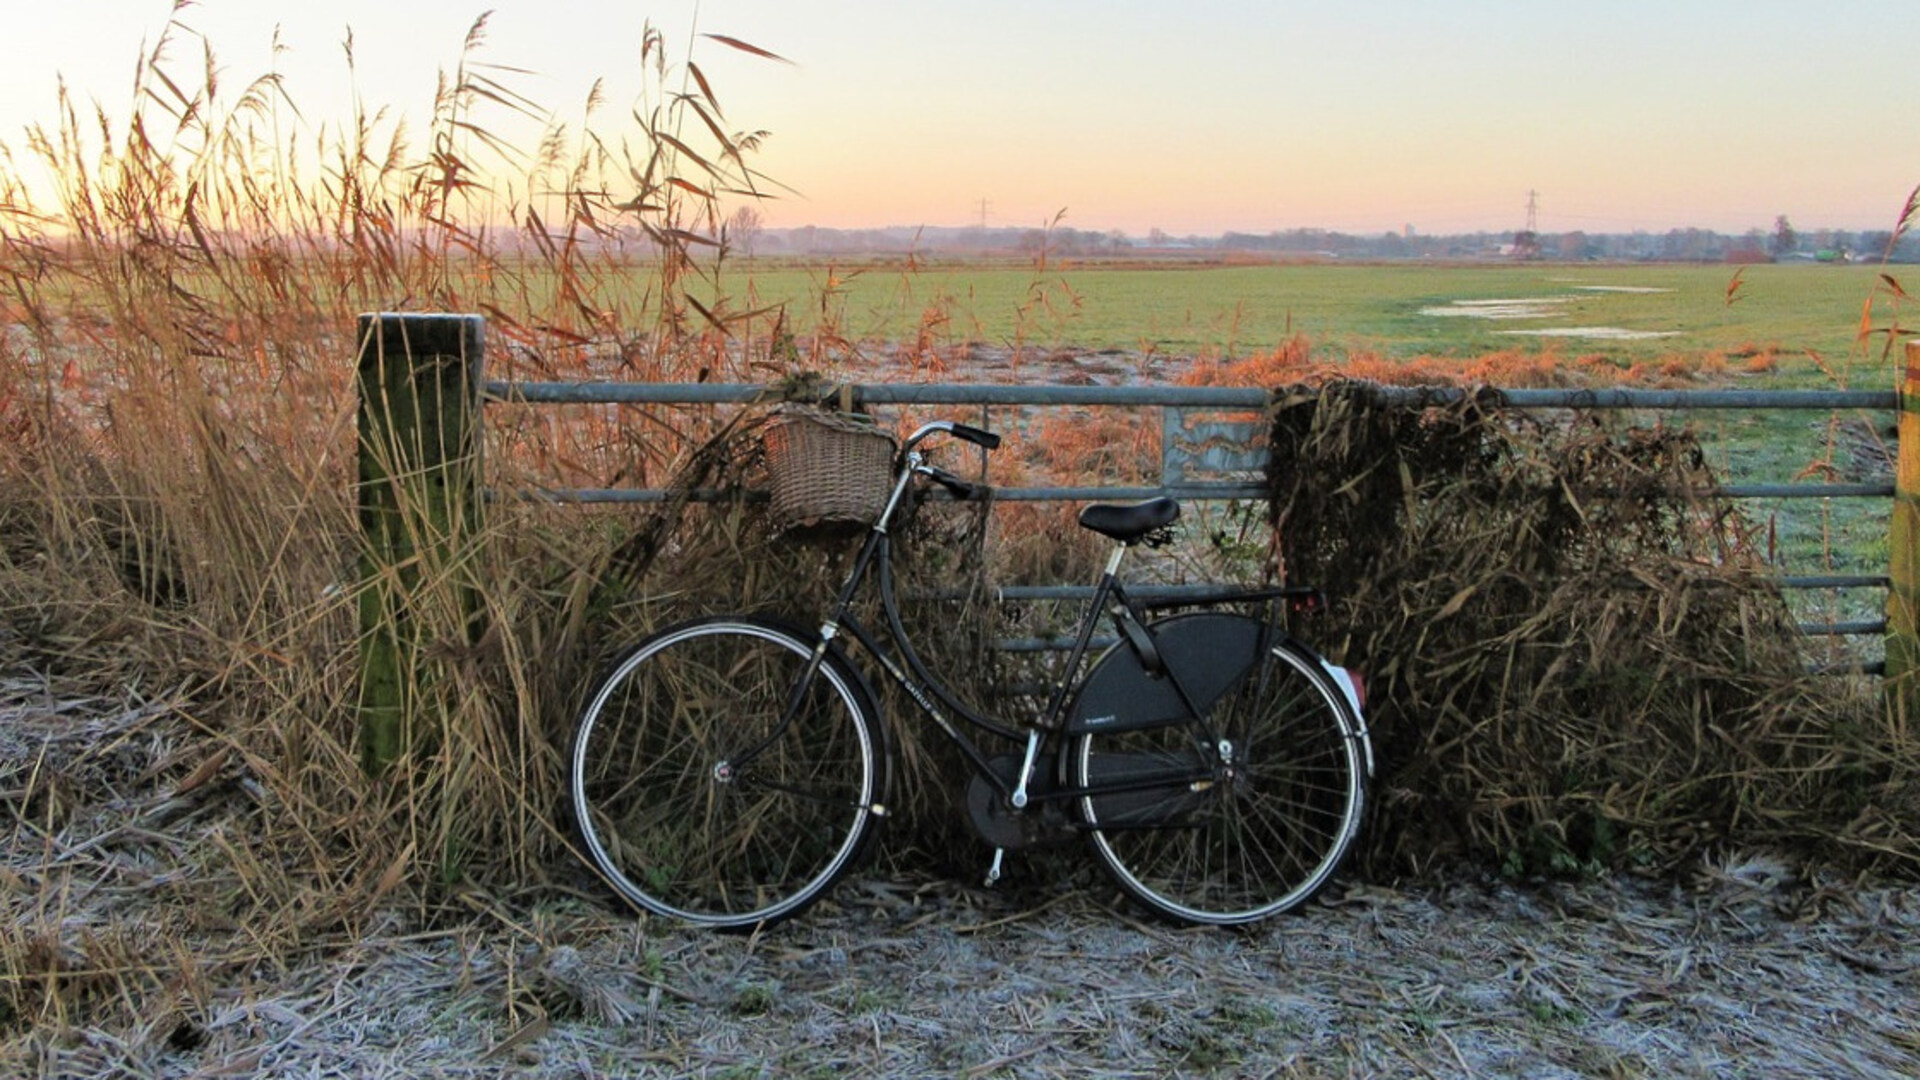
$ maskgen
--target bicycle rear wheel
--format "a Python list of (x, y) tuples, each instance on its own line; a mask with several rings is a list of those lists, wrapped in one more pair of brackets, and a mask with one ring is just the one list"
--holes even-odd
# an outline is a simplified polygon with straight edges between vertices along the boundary
[[(1209, 721), (1228, 749), (1224, 779), (1077, 799), (1096, 857), (1124, 892), (1163, 916), (1185, 923), (1223, 925), (1250, 922), (1289, 910), (1312, 898), (1335, 874), (1358, 832), (1364, 804), (1364, 762), (1358, 724), (1341, 692), (1305, 649), (1290, 643), (1274, 646), (1264, 664), (1255, 656), (1211, 707)], [(1069, 771), (1074, 783), (1086, 787), (1208, 771), (1210, 755), (1195, 744), (1196, 729), (1183, 722), (1132, 730), (1100, 730), (1083, 734), (1070, 746)], [(1160, 642), (1171, 653), (1185, 652), (1172, 630)]]
[(717, 929), (749, 929), (793, 916), (830, 888), (862, 856), (884, 806), (890, 767), (877, 712), (863, 683), (839, 654), (832, 651), (802, 688), (814, 644), (781, 624), (755, 618), (723, 617), (682, 624), (648, 638), (622, 660), (599, 686), (578, 723), (571, 759), (570, 782), (574, 819), (595, 866), (625, 899), (646, 910)]

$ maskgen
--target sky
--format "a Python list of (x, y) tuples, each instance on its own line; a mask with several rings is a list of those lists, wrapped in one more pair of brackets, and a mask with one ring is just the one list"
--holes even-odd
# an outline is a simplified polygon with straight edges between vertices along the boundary
[[(490, 0), (200, 0), (177, 14), (213, 48), (228, 101), (248, 80), (277, 69), (307, 128), (342, 122), (353, 96), (420, 121), (475, 18), (491, 9), (481, 60), (525, 70), (506, 82), (576, 129), (592, 83), (602, 79), (611, 131), (643, 91), (639, 47), (646, 22), (664, 31), (675, 64), (692, 57), (709, 79), (731, 128), (771, 132), (752, 164), (787, 189), (759, 207), (769, 227), (1044, 226), (1181, 235), (1319, 228), (1353, 233), (1510, 231), (1525, 226), (1530, 196), (1542, 233), (1771, 229), (1781, 214), (1797, 228), (1891, 229), (1920, 177), (1920, 4), (1912, 0), (1615, 0), (1544, 4), (1533, 0), (966, 0)], [(0, 0), (0, 140), (24, 174), (27, 127), (53, 122), (58, 81), (124, 123), (137, 60), (174, 15), (171, 0)], [(779, 64), (696, 35), (725, 34), (781, 55)], [(200, 41), (180, 36), (173, 60), (198, 72)], [(356, 64), (350, 75), (341, 46), (351, 29)]]

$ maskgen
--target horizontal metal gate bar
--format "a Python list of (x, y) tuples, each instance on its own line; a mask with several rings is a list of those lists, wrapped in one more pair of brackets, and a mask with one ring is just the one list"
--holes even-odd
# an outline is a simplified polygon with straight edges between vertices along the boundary
[[(1007, 384), (854, 384), (851, 392), (864, 404), (1165, 408), (1161, 486), (1044, 486), (992, 489), (998, 501), (1134, 501), (1165, 495), (1193, 501), (1261, 500), (1268, 488), (1255, 478), (1265, 453), (1252, 444), (1260, 433), (1256, 421), (1189, 420), (1183, 412), (1265, 413), (1273, 394), (1261, 388), (1170, 386), (1074, 386)], [(1371, 389), (1377, 401), (1398, 406), (1445, 406), (1482, 393), (1505, 407), (1526, 409), (1895, 411), (1900, 403), (1894, 391), (1827, 390), (1487, 389), (1382, 386)], [(486, 381), (482, 393), (494, 402), (569, 405), (737, 405), (781, 400), (767, 388), (758, 384)], [(1723, 485), (1702, 495), (1746, 499), (1892, 498), (1893, 483), (1747, 483)], [(708, 489), (679, 494), (663, 489), (549, 489), (515, 492), (512, 497), (573, 503), (655, 504), (680, 496), (703, 502), (729, 497)], [(1780, 583), (1788, 589), (1888, 588), (1887, 575), (1788, 575)], [(1005, 600), (1079, 600), (1091, 591), (1083, 585), (1007, 587), (997, 594)], [(1885, 619), (1801, 625), (1803, 633), (1819, 636), (1885, 634)], [(1061, 643), (1047, 637), (1001, 641), (1000, 647), (1016, 651), (1058, 648)], [(1140, 589), (1136, 594), (1173, 597), (1183, 588)]]
[[(1168, 386), (1082, 386), (986, 384), (855, 384), (851, 390), (864, 402), (875, 404), (926, 404), (1156, 406), (1257, 410), (1265, 408), (1272, 395), (1260, 388)], [(1768, 391), (1718, 390), (1661, 390), (1620, 388), (1585, 390), (1557, 389), (1515, 389), (1491, 391), (1504, 405), (1517, 408), (1640, 409), (1671, 411), (1734, 409), (1830, 410), (1839, 409), (1893, 410), (1899, 405), (1894, 391), (1800, 390)], [(759, 384), (591, 382), (487, 382), (482, 388), (495, 401), (561, 404), (721, 404), (779, 400)], [(1456, 388), (1383, 386), (1374, 391), (1382, 402), (1398, 405), (1442, 405), (1460, 401), (1472, 391)]]

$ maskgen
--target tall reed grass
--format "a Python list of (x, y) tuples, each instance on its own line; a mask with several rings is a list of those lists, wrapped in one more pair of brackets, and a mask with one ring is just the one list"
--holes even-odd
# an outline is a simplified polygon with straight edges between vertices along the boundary
[[(342, 120), (300, 116), (293, 89), (271, 74), (231, 92), (179, 6), (165, 33), (136, 65), (137, 96), (124, 119), (61, 94), (58, 115), (0, 163), (0, 590), (9, 665), (90, 687), (105, 700), (165, 701), (174, 716), (166, 762), (219, 763), (220, 775), (259, 794), (258, 831), (226, 840), (235, 849), (224, 902), (277, 949), (401, 898), (424, 906), (472, 886), (506, 890), (550, 880), (567, 859), (557, 746), (596, 657), (590, 628), (620, 601), (599, 584), (632, 523), (622, 516), (507, 501), (479, 509), (480, 539), (454, 560), (423, 560), (405, 594), (406, 620), (426, 666), (405, 761), (374, 778), (358, 766), (354, 374), (356, 315), (369, 311), (484, 312), (491, 376), (744, 379), (753, 314), (699, 298), (726, 294), (726, 209), (769, 190), (752, 157), (765, 132), (734, 128), (697, 62), (672, 58), (656, 28), (637, 42), (647, 84), (632, 108), (612, 108), (596, 86), (577, 130), (549, 123), (537, 148), (523, 152), (492, 133), (507, 117), (549, 118), (487, 54), (484, 16), (460, 41), (417, 138), (389, 111), (360, 103)], [(488, 417), (488, 478), (502, 487), (652, 483), (720, 418), (607, 409), (552, 415), (502, 405)], [(96, 784), (84, 757), (22, 776), (17, 808)], [(702, 46), (773, 56), (737, 39), (707, 35)], [(50, 191), (28, 190), (29, 167), (54, 177)]]

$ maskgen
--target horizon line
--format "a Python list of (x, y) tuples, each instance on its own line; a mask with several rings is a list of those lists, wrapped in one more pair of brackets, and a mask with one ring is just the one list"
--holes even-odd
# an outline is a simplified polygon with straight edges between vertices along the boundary
[[(811, 229), (851, 232), (920, 232), (934, 230), (945, 232), (1068, 232), (1091, 235), (1119, 235), (1133, 240), (1158, 232), (1171, 239), (1216, 238), (1231, 235), (1268, 236), (1298, 233), (1320, 233), (1372, 238), (1391, 236), (1430, 238), (1526, 233), (1525, 226), (1509, 226), (1442, 229), (1425, 229), (1412, 222), (1396, 228), (1351, 228), (1321, 225), (1294, 225), (1274, 227), (1235, 226), (1205, 230), (1178, 231), (1155, 226), (1139, 231), (1116, 227), (1079, 226), (1063, 223), (1044, 225), (1023, 225), (1011, 223), (920, 224), (831, 224), (809, 223), (793, 225), (761, 224), (762, 230), (788, 232)], [(1738, 238), (1755, 233), (1771, 236), (1774, 230), (1757, 225), (1736, 229), (1710, 225), (1686, 224), (1665, 226), (1541, 228), (1533, 231), (1542, 237), (1579, 233), (1594, 235), (1629, 235), (1697, 231)], [(1896, 232), (1895, 225), (1816, 224), (1791, 226), (1798, 235), (1823, 232)]]

